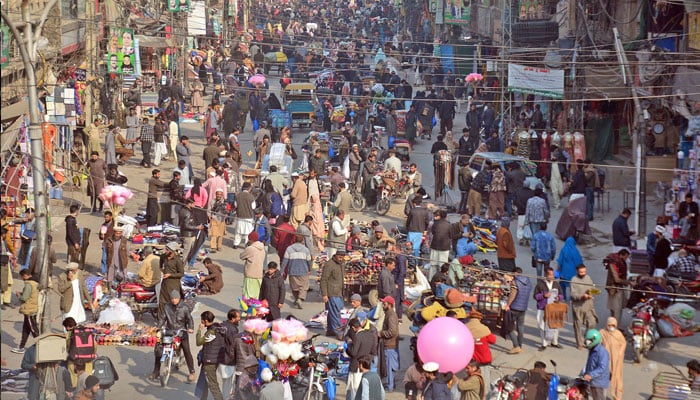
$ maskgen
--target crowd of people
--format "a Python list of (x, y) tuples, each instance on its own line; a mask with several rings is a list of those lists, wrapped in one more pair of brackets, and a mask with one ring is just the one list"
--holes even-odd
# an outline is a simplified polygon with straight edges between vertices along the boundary
[[(548, 228), (552, 208), (558, 209), (563, 196), (586, 197), (586, 219), (593, 220), (594, 193), (600, 186), (599, 173), (588, 159), (573, 159), (574, 151), (563, 142), (540, 148), (540, 137), (530, 143), (498, 133), (516, 126), (540, 131), (548, 125), (539, 105), (526, 100), (517, 106), (517, 121), (501, 121), (495, 109), (500, 82), (492, 79), (470, 86), (436, 56), (440, 39), (431, 33), (428, 13), (401, 11), (393, 2), (356, 0), (346, 3), (269, 2), (251, 17), (266, 27), (260, 32), (245, 33), (234, 42), (210, 41), (201, 45), (190, 58), (198, 78), (188, 84), (190, 102), (177, 79), (161, 86), (158, 93), (159, 113), (152, 119), (142, 117), (141, 81), (137, 78), (123, 99), (128, 112), (123, 123), (108, 124), (103, 144), (104, 121), (95, 118), (84, 130), (91, 213), (102, 213), (100, 273), (109, 287), (125, 279), (132, 247), (124, 235), (125, 229), (98, 196), (106, 185), (124, 185), (129, 178), (119, 169), (141, 150), (139, 166), (149, 171), (144, 226), (177, 226), (182, 243), (167, 243), (160, 255), (148, 246), (136, 277), (145, 288), (154, 289), (160, 282), (158, 327), (180, 333), (189, 382), (197, 380), (189, 335), (196, 333), (191, 310), (183, 300), (181, 278), (195, 267), (203, 248), (210, 254), (202, 262), (208, 273), (200, 278), (200, 294), (219, 294), (225, 287), (221, 266), (211, 259), (224, 248), (224, 239), (232, 230), (233, 248), (240, 249), (242, 297), (267, 302), (269, 322), (284, 317), (285, 298), (291, 293), (293, 308), (306, 308), (311, 272), (318, 267), (317, 256), (326, 251), (319, 282), (327, 336), (345, 342), (350, 360), (346, 399), (377, 400), (400, 387), (399, 327), (404, 321), (404, 283), (410, 261), (426, 264), (426, 275), (434, 291), (440, 284), (460, 285), (450, 261), (477, 253), (475, 217), (499, 221), (495, 236), (498, 271), (513, 278), (503, 309), (505, 332), (511, 342), (510, 356), (524, 352), (525, 315), (535, 306), (540, 352), (563, 348), (559, 332), (570, 307), (576, 349), (589, 351), (582, 378), (590, 383), (592, 399), (623, 398), (622, 368), (627, 343), (618, 327), (630, 283), (626, 279), (632, 232), (626, 224), (631, 212), (625, 209), (612, 225), (614, 252), (607, 257), (606, 288), (610, 315), (603, 327), (593, 305), (595, 287), (573, 237), (568, 237), (560, 250)], [(461, 218), (450, 223), (446, 209), (426, 204), (422, 173), (411, 163), (405, 174), (409, 188), (405, 209), (406, 240), (397, 242), (378, 221), (373, 221), (366, 241), (357, 227), (350, 226), (351, 187), (358, 186), (369, 206), (377, 200), (371, 177), (382, 170), (401, 173), (403, 166), (394, 150), (383, 157), (371, 143), (379, 125), (394, 139), (398, 134), (397, 111), (405, 110), (405, 137), (411, 145), (439, 133), (430, 153), (451, 152), (456, 160), (460, 202), (454, 205)], [(239, 329), (241, 310), (231, 309), (220, 323), (211, 311), (201, 313), (194, 343), (202, 347), (200, 372), (207, 385), (200, 397), (282, 399), (283, 385), (267, 370), (257, 371), (258, 363), (250, 334)], [(316, 126), (325, 131), (341, 131), (350, 176), (345, 177), (338, 167), (329, 168), (329, 156), (313, 135), (306, 149), (295, 149), (291, 141), (291, 127), (275, 128), (269, 111), (277, 106), (267, 83), (249, 84), (254, 74), (267, 76), (274, 65), (264, 55), (280, 51), (287, 57), (279, 82), (282, 88), (296, 81), (307, 81), (326, 68), (333, 73), (316, 82), (320, 97)], [(491, 382), (491, 346), (497, 339), (474, 309), (463, 321), (475, 337), (475, 354), (462, 374), (441, 373), (439, 364), (416, 356), (402, 377), (406, 398), (432, 400), (453, 399), (453, 386), (462, 400), (483, 398)], [(93, 300), (86, 287), (85, 258), (87, 244), (78, 223), (80, 207), (73, 204), (65, 221), (65, 240), (69, 262), (55, 283), (67, 331), (88, 320), (85, 306)], [(29, 336), (37, 337), (38, 269), (31, 257), (31, 237), (16, 252), (3, 216), (3, 295), (3, 307), (10, 302), (13, 288), (9, 266), (17, 252), (23, 286), (18, 298), (23, 321), (21, 340), (13, 351), (30, 357)], [(361, 308), (362, 295), (349, 296), (350, 317), (342, 321), (346, 253), (366, 247), (387, 251), (378, 280), (379, 304), (372, 314)], [(520, 163), (487, 163), (474, 176), (467, 161), (476, 152), (499, 152), (522, 155), (534, 148), (543, 165), (537, 169), (549, 184), (551, 199), (542, 183), (530, 185)], [(83, 363), (67, 360), (67, 377), (61, 386), (76, 399), (94, 399), (99, 387)], [(285, 171), (271, 164), (263, 180), (249, 179), (244, 175), (244, 156), (254, 159), (254, 170), (260, 171), (273, 144), (282, 143), (295, 168)], [(663, 276), (671, 248), (662, 222), (647, 240), (651, 275)], [(180, 125), (186, 109), (201, 117), (205, 144), (202, 154), (203, 170), (193, 169), (193, 147)], [(685, 237), (695, 237), (698, 206), (690, 198), (681, 209)], [(530, 392), (546, 394), (549, 382), (545, 364), (536, 362), (530, 376)], [(515, 264), (519, 246), (530, 249), (534, 273), (528, 274)], [(467, 100), (465, 127), (459, 140), (453, 137), (454, 118)], [(688, 362), (692, 390), (700, 390), (700, 364)], [(159, 380), (162, 346), (156, 346), (150, 380)], [(328, 215), (322, 188), (323, 178), (331, 184), (332, 215)], [(366, 74), (382, 86), (364, 87), (362, 71), (371, 64)], [(680, 263), (681, 272), (694, 273), (695, 263)], [(336, 106), (346, 107), (342, 120), (332, 118)], [(38, 384), (30, 387), (30, 399), (38, 398)], [(253, 145), (248, 155), (240, 149), (249, 142)], [(241, 137), (253, 125), (250, 141)], [(178, 163), (166, 172), (165, 161)], [(279, 260), (269, 259), (272, 246)]]

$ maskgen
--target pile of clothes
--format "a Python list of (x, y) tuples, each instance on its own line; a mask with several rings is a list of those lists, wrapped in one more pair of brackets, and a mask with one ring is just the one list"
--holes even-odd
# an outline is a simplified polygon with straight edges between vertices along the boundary
[(499, 227), (498, 221), (479, 217), (473, 217), (472, 222), (474, 227), (475, 235), (473, 241), (481, 252), (489, 252), (496, 251), (497, 247), (496, 240), (496, 233)]

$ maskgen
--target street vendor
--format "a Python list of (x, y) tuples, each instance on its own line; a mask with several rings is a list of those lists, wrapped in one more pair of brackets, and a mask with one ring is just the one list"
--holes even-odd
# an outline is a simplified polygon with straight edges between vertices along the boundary
[(387, 234), (384, 229), (380, 224), (373, 228), (373, 233), (369, 240), (364, 242), (364, 246), (369, 246), (370, 248), (381, 249), (387, 249), (391, 246), (396, 245), (396, 240)]
[(184, 275), (185, 270), (184, 263), (180, 255), (177, 253), (180, 246), (175, 242), (169, 242), (165, 248), (166, 253), (164, 262), (163, 263), (163, 278), (160, 292), (159, 303), (159, 310), (162, 316), (162, 313), (166, 304), (170, 303), (173, 292), (181, 293), (181, 279)]

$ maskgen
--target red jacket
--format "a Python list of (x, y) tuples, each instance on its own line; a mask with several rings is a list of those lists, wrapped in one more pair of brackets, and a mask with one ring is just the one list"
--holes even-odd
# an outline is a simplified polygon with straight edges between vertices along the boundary
[(291, 245), (295, 243), (296, 237), (296, 230), (291, 224), (287, 223), (281, 223), (274, 231), (274, 243), (280, 260), (284, 259), (285, 250)]
[(496, 336), (492, 333), (479, 339), (475, 339), (474, 342), (475, 343), (474, 350), (473, 359), (477, 361), (481, 365), (491, 364), (492, 360), (492, 355), (490, 349), (489, 344), (496, 344)]

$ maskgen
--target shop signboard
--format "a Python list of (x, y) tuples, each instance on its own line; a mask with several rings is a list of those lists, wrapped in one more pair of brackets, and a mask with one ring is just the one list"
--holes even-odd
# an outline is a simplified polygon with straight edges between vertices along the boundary
[(190, 0), (168, 0), (168, 11), (170, 12), (174, 12), (189, 11), (190, 9)]
[(444, 24), (463, 25), (468, 25), (470, 21), (471, 0), (445, 0), (446, 2), (444, 10)]
[(540, 67), (520, 65), (512, 63), (508, 65), (508, 91), (537, 95), (551, 98), (562, 99), (564, 94), (564, 70), (560, 69), (552, 69)]

